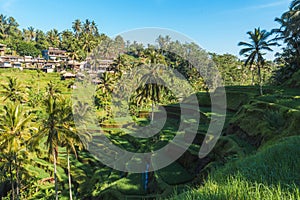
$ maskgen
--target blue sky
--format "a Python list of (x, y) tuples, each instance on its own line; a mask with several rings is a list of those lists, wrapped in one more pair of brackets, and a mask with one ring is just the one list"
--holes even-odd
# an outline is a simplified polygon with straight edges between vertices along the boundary
[[(219, 53), (230, 53), (238, 56), (239, 48), (236, 44), (240, 41), (247, 41), (247, 37), (246, 32), (259, 26), (264, 29), (269, 30), (278, 26), (274, 19), (279, 16), (288, 9), (290, 0), (126, 0), (72, 0), (0, 0), (0, 12), (6, 15), (15, 17), (21, 28), (26, 28), (30, 26), (46, 31), (52, 28), (56, 28), (60, 31), (67, 29), (71, 29), (72, 23), (77, 18), (83, 20), (87, 19), (94, 20), (97, 24), (100, 31), (110, 36), (131, 29), (147, 27), (158, 27), (171, 29), (183, 33), (196, 41), (200, 46), (209, 51)], [(273, 57), (270, 53), (268, 57)]]

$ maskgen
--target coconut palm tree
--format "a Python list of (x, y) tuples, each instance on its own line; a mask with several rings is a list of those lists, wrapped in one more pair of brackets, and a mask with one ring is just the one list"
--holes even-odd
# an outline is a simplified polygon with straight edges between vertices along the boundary
[(17, 28), (19, 25), (15, 19), (16, 18), (10, 17), (7, 19), (7, 26), (8, 24), (6, 31), (7, 35), (14, 35), (16, 32)]
[(146, 49), (142, 54), (143, 59), (142, 64), (150, 65), (165, 64), (166, 64), (165, 57), (159, 53), (154, 49), (150, 48), (151, 49)]
[(4, 89), (1, 92), (4, 97), (4, 101), (6, 101), (8, 99), (12, 102), (17, 102), (15, 101), (21, 102), (25, 100), (25, 96), (24, 89), (20, 82), (14, 77), (8, 77), (8, 84), (1, 84), (1, 87)]
[(100, 78), (100, 83), (97, 88), (96, 91), (96, 92), (100, 92), (100, 94), (102, 98), (102, 104), (104, 104), (104, 108), (108, 115), (109, 113), (108, 106), (110, 99), (111, 96), (110, 96), (114, 88), (115, 81), (115, 77), (114, 74), (108, 72), (104, 72)]
[(50, 159), (51, 155), (53, 159), (54, 172), (55, 188), (55, 199), (58, 199), (58, 190), (57, 169), (58, 153), (59, 155), (58, 148), (59, 146), (66, 147), (67, 151), (68, 169), (70, 199), (72, 199), (71, 179), (69, 154), (72, 152), (76, 154), (76, 150), (75, 145), (82, 146), (79, 136), (75, 132), (73, 116), (70, 101), (61, 98), (60, 93), (56, 85), (51, 82), (48, 85), (46, 98), (44, 103), (46, 107), (47, 117), (43, 121), (39, 133), (36, 137), (39, 139), (46, 137), (46, 144), (48, 148), (48, 154)]
[(281, 18), (277, 18), (274, 20), (280, 24), (280, 28), (274, 29), (273, 28), (272, 32), (277, 34), (276, 39), (279, 40), (283, 40), (283, 42), (287, 44), (285, 50), (289, 51), (289, 49), (291, 50), (294, 55), (297, 66), (300, 66), (300, 36), (299, 38), (300, 33), (300, 29), (299, 25), (300, 21), (300, 1), (298, 0), (293, 0), (288, 11), (282, 14)]
[(60, 48), (64, 50), (70, 51), (73, 49), (71, 49), (74, 45), (72, 44), (74, 44), (76, 39), (71, 31), (67, 30), (63, 30), (65, 31), (61, 32), (61, 41)]
[(80, 50), (78, 49), (75, 50), (74, 48), (74, 50), (69, 52), (68, 55), (71, 59), (73, 63), (73, 68), (75, 65), (75, 61), (80, 59)]
[(46, 35), (47, 35), (47, 39), (49, 43), (50, 44), (54, 47), (59, 47), (60, 43), (60, 34), (57, 29), (53, 29), (49, 31), (48, 31)]
[(32, 39), (30, 39), (30, 35), (29, 30), (25, 29), (23, 29), (22, 32), (22, 37), (24, 41), (28, 42)]
[(151, 115), (151, 123), (153, 122), (154, 118), (154, 105), (160, 101), (161, 94), (165, 87), (164, 88), (165, 82), (160, 77), (160, 67), (162, 64), (166, 64), (165, 58), (154, 49), (147, 49), (143, 54), (143, 56), (142, 63), (145, 64), (149, 72), (143, 75), (140, 80), (141, 85), (139, 86), (137, 90), (138, 94), (136, 97), (137, 99), (137, 103), (140, 104), (146, 99), (152, 100), (151, 101), (152, 108)]
[(266, 31), (267, 30), (260, 30), (260, 28), (255, 28), (253, 32), (250, 31), (246, 33), (249, 35), (250, 42), (249, 43), (245, 42), (242, 42), (238, 43), (238, 46), (244, 46), (245, 48), (240, 50), (239, 54), (241, 55), (245, 55), (246, 56), (245, 65), (249, 65), (251, 66), (256, 65), (259, 79), (260, 90), (260, 94), (263, 95), (262, 86), (261, 68), (265, 65), (265, 60), (263, 56), (265, 55), (264, 51), (274, 51), (269, 47), (274, 46), (278, 44), (272, 40), (268, 40), (269, 36), (270, 37), (271, 33)]
[(112, 64), (114, 68), (115, 72), (119, 72), (120, 74), (121, 75), (122, 75), (122, 71), (128, 70), (129, 66), (129, 63), (126, 55), (122, 54), (124, 55), (120, 55), (115, 59), (114, 60), (113, 64)]
[(99, 34), (99, 32), (96, 24), (95, 21), (92, 21), (90, 25), (90, 27), (91, 31), (94, 36), (98, 36)]
[(73, 22), (73, 26), (72, 27), (76, 37), (78, 39), (79, 36), (82, 32), (82, 25), (80, 20), (78, 19), (77, 19)]
[(82, 48), (86, 53), (87, 56), (94, 48), (95, 48), (97, 44), (94, 37), (92, 35), (85, 32), (81, 35), (80, 40), (80, 41)]
[(170, 36), (168, 36), (168, 35), (164, 37), (162, 35), (158, 35), (160, 36), (156, 39), (156, 41), (158, 44), (161, 52), (164, 56), (164, 53), (167, 49), (169, 45), (171, 40)]
[(92, 33), (91, 21), (88, 19), (87, 18), (83, 25), (83, 30), (84, 28), (85, 33), (90, 34)]
[(5, 31), (7, 27), (7, 17), (5, 15), (1, 14), (0, 17), (0, 35), (1, 39), (5, 39), (7, 36)]
[[(137, 103), (141, 104), (143, 100), (147, 99), (151, 100), (151, 122), (153, 122), (154, 118), (154, 107), (156, 103), (160, 101), (161, 93), (161, 91), (165, 88), (161, 85), (163, 85), (163, 80), (158, 77), (157, 74), (157, 68), (153, 68), (152, 71), (151, 75), (145, 75), (141, 78), (140, 82), (144, 84), (137, 89), (138, 93), (137, 97)], [(161, 84), (158, 83), (161, 82)]]
[(13, 17), (7, 17), (3, 15), (1, 15), (0, 18), (0, 33), (1, 39), (10, 39), (11, 37), (15, 37), (19, 36), (20, 31), (18, 29), (19, 24), (17, 22)]
[(75, 134), (70, 134), (72, 135), (67, 135), (67, 136), (63, 144), (62, 145), (66, 147), (67, 155), (67, 162), (68, 178), (69, 190), (69, 194), (70, 200), (74, 199), (73, 198), (72, 191), (72, 181), (71, 176), (70, 159), (70, 154), (72, 151), (77, 159), (77, 151), (75, 146), (77, 145), (75, 144), (80, 144), (81, 142), (80, 138), (79, 137), (75, 137), (74, 138)]
[[(4, 111), (1, 115), (0, 120), (0, 147), (1, 151), (7, 155), (9, 165), (11, 182), (12, 192), (12, 199), (19, 199), (20, 193), (20, 183), (19, 174), (21, 163), (20, 153), (22, 149), (26, 149), (26, 143), (30, 138), (31, 136), (29, 132), (29, 124), (31, 119), (31, 115), (28, 115), (21, 105), (18, 103), (9, 103), (4, 106)], [(15, 177), (16, 185), (16, 189), (15, 187), (13, 175), (12, 168), (14, 168), (16, 172)]]
[(29, 28), (28, 26), (28, 32), (30, 37), (30, 41), (33, 41), (35, 39), (36, 33), (34, 27), (30, 26)]
[(52, 154), (53, 158), (54, 171), (55, 189), (55, 199), (58, 200), (58, 193), (57, 172), (57, 164), (58, 148), (60, 141), (61, 125), (63, 122), (60, 117), (61, 113), (59, 111), (58, 105), (60, 91), (58, 89), (56, 85), (51, 82), (48, 84), (46, 98), (44, 103), (45, 103), (46, 108), (47, 116), (42, 122), (42, 126), (41, 126), (39, 134), (36, 136), (40, 139), (45, 137), (47, 138), (46, 143), (48, 150), (49, 158)]
[(292, 21), (290, 22), (295, 25), (295, 27), (293, 27), (299, 31), (299, 27), (296, 27), (296, 23), (297, 24), (299, 24), (300, 20), (300, 1), (298, 0), (293, 0), (290, 5), (290, 7), (289, 11), (286, 12), (282, 15), (286, 15), (290, 17)]
[(60, 112), (60, 118), (59, 116), (60, 123), (58, 126), (61, 133), (60, 142), (61, 147), (66, 147), (67, 157), (68, 180), (69, 186), (69, 192), (70, 198), (71, 200), (73, 199), (72, 195), (72, 191), (70, 161), (70, 153), (74, 153), (74, 154), (77, 159), (77, 153), (76, 146), (80, 147), (81, 148), (84, 146), (81, 140), (74, 127), (75, 127), (72, 111), (72, 109), (70, 101), (64, 99), (59, 102), (58, 109), (59, 114)]

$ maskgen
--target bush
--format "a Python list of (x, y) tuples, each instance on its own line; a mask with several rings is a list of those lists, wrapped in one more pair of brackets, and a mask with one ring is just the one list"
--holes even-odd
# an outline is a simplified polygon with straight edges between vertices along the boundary
[(22, 41), (17, 44), (17, 53), (21, 56), (30, 56), (37, 57), (40, 53), (40, 51), (31, 43), (30, 42), (26, 42)]

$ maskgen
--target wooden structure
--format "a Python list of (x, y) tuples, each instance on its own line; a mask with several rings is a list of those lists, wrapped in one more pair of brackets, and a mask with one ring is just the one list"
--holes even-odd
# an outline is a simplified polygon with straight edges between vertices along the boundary
[(86, 71), (96, 72), (99, 73), (103, 73), (107, 71), (111, 71), (111, 67), (113, 63), (113, 60), (98, 60), (94, 61), (89, 58), (87, 58), (85, 63), (81, 64), (80, 69)]
[(68, 57), (65, 50), (61, 50), (57, 48), (51, 47), (50, 46), (48, 50), (43, 50), (42, 53), (43, 57), (47, 60), (54, 60), (63, 61), (67, 61)]

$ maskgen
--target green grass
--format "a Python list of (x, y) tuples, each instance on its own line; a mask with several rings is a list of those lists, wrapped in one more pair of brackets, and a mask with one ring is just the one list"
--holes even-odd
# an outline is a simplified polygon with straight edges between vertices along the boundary
[(116, 182), (116, 184), (113, 188), (117, 189), (120, 192), (124, 194), (131, 195), (140, 195), (145, 194), (145, 189), (144, 191), (143, 185), (142, 174), (130, 174), (125, 178), (123, 178)]
[(173, 200), (181, 199), (186, 200), (193, 199), (215, 200), (238, 199), (258, 199), (256, 200), (264, 199), (277, 200), (286, 199), (300, 199), (300, 194), (299, 190), (300, 184), (300, 155), (300, 147), (300, 136), (294, 136), (292, 137), (284, 138), (277, 143), (263, 148), (255, 154), (234, 162), (229, 163), (223, 167), (213, 172), (205, 183), (197, 189), (191, 190), (181, 195), (174, 194)]
[(164, 168), (159, 170), (156, 172), (159, 177), (162, 178), (163, 181), (170, 185), (174, 185), (186, 183), (190, 182), (193, 178), (193, 176), (184, 169), (181, 165), (176, 162), (175, 162), (170, 165)]
[(0, 80), (0, 84), (6, 84), (7, 82), (7, 78), (5, 77), (17, 77), (18, 81), (24, 86), (30, 86), (32, 90), (37, 91), (39, 88), (41, 92), (44, 92), (49, 82), (52, 81), (59, 85), (60, 90), (61, 88), (62, 95), (63, 93), (66, 97), (70, 97), (71, 93), (71, 89), (68, 88), (68, 85), (74, 80), (67, 80), (61, 81), (59, 73), (47, 73), (41, 72), (40, 74), (35, 70), (25, 70), (21, 71), (18, 69), (0, 69), (0, 76), (2, 77)]
[(215, 181), (210, 179), (206, 181), (204, 186), (197, 190), (191, 190), (183, 194), (179, 195), (175, 194), (170, 200), (241, 200), (287, 200), (296, 200), (300, 199), (300, 193), (299, 188), (293, 185), (288, 189), (283, 189), (280, 185), (274, 186), (269, 186), (256, 182), (253, 183), (248, 181), (241, 177), (228, 177), (225, 181), (221, 182)]

